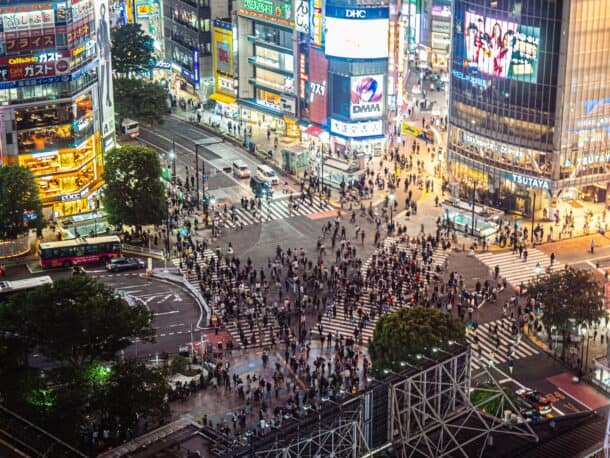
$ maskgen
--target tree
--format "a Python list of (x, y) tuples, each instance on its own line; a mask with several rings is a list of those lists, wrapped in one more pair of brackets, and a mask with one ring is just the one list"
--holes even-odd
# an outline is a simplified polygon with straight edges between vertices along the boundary
[(4, 332), (18, 337), (24, 347), (29, 349), (36, 348), (47, 359), (74, 367), (113, 359), (116, 353), (131, 344), (130, 339), (134, 337), (149, 341), (153, 340), (155, 330), (150, 325), (151, 315), (143, 305), (130, 306), (110, 288), (89, 277), (81, 275), (55, 281), (54, 285), (46, 285), (22, 294), (16, 295), (0, 306), (0, 321)]
[(153, 56), (154, 48), (154, 40), (142, 30), (140, 24), (125, 24), (123, 26), (113, 29), (111, 33), (111, 40), (112, 66), (115, 72), (123, 76), (128, 76), (135, 73), (147, 72), (153, 69), (156, 63)]
[(36, 182), (32, 173), (28, 168), (20, 166), (6, 166), (0, 168), (0, 240), (14, 239), (32, 229), (41, 230), (44, 226), (41, 203)]
[(163, 417), (169, 413), (169, 409), (166, 399), (169, 387), (162, 372), (156, 369), (149, 369), (142, 363), (134, 361), (127, 361), (113, 367), (107, 382), (97, 394), (96, 399), (92, 404), (97, 408), (99, 420), (112, 431), (118, 431), (118, 442), (133, 438), (140, 419), (155, 417)]
[(377, 323), (369, 347), (369, 352), (373, 365), (373, 371), (378, 375), (382, 373), (384, 369), (395, 370), (402, 370), (400, 363), (412, 361), (419, 354), (430, 354), (434, 347), (444, 348), (451, 339), (461, 343), (465, 336), (464, 324), (449, 314), (441, 312), (435, 309), (416, 307), (414, 308), (404, 308), (394, 313), (382, 316)]
[(168, 112), (169, 107), (168, 103), (169, 99), (169, 94), (166, 88), (160, 84), (155, 82), (150, 82), (140, 79), (114, 78), (114, 91), (115, 109), (119, 116), (119, 119), (129, 118), (138, 120), (148, 124), (163, 124), (163, 115)]
[(605, 313), (603, 305), (603, 286), (591, 274), (583, 270), (566, 267), (565, 269), (545, 274), (536, 281), (529, 285), (527, 291), (528, 296), (536, 301), (542, 307), (543, 313), (542, 319), (548, 331), (550, 339), (551, 328), (555, 328), (563, 335), (563, 346), (562, 351), (564, 358), (571, 320), (576, 324), (589, 324), (600, 319)]
[(160, 179), (161, 175), (161, 163), (157, 152), (151, 148), (138, 146), (126, 146), (119, 148), (114, 148), (107, 153), (103, 176), (107, 185), (103, 200), (110, 224), (124, 224), (138, 226), (152, 224), (160, 224), (167, 214), (167, 207), (163, 185)]

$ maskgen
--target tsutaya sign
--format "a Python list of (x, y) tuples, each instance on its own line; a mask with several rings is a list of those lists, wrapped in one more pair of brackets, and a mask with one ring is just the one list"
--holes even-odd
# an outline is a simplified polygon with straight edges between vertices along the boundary
[(550, 182), (547, 180), (535, 177), (524, 175), (512, 173), (505, 173), (504, 177), (510, 181), (516, 184), (532, 188), (535, 188), (550, 191), (551, 187)]

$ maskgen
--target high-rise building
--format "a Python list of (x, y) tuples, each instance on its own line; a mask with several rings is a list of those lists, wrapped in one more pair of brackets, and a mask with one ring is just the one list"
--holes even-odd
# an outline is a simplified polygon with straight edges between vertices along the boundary
[(165, 51), (166, 59), (171, 62), (174, 73), (174, 83), (177, 89), (190, 93), (197, 98), (204, 100), (213, 92), (212, 41), (212, 19), (229, 16), (232, 1), (220, 0), (163, 0), (163, 7), (165, 43)]
[(114, 115), (110, 53), (110, 31), (107, 0), (73, 0), (69, 2), (15, 2), (8, 0), (0, 0), (0, 157), (2, 165), (19, 164), (31, 169), (39, 186), (45, 214), (68, 215), (95, 209), (99, 206), (97, 194), (102, 184), (103, 152), (114, 145)]
[(452, 21), (451, 82), (448, 145), (449, 184), (453, 192), (469, 200), (474, 196), (479, 201), (508, 210), (531, 214), (533, 209), (553, 215), (560, 199), (607, 202), (610, 177), (610, 155), (608, 151), (610, 127), (610, 0), (455, 0)]

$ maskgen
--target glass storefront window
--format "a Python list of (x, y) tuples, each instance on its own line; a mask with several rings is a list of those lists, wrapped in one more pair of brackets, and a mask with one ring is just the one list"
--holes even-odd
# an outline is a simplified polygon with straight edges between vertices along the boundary
[(85, 191), (87, 187), (93, 183), (96, 177), (95, 170), (95, 165), (93, 161), (76, 172), (40, 176), (37, 180), (39, 185), (40, 196), (43, 201), (47, 201), (62, 196)]
[(275, 110), (279, 112), (282, 110), (281, 105), (281, 97), (274, 93), (269, 92), (259, 88), (257, 88), (256, 93), (256, 100), (258, 104), (262, 105)]
[(254, 35), (260, 40), (285, 48), (292, 49), (292, 32), (269, 24), (259, 23), (254, 23)]

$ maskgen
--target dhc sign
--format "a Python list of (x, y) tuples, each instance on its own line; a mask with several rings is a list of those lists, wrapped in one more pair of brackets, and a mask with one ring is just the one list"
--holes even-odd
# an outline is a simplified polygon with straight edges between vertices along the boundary
[(345, 18), (361, 19), (365, 19), (366, 17), (366, 10), (362, 9), (346, 9), (345, 12)]

